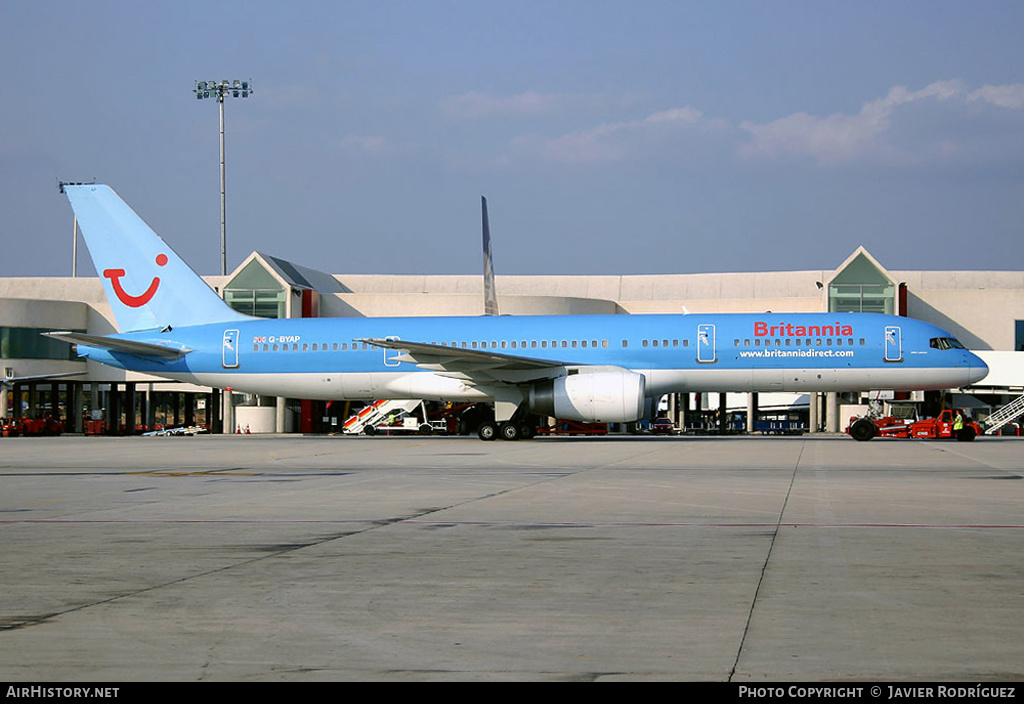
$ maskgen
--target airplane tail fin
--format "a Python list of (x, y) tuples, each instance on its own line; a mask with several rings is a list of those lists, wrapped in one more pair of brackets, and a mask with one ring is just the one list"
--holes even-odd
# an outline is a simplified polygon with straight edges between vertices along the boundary
[(484, 272), (484, 295), (485, 315), (490, 316), (499, 315), (494, 275), (486, 198), (482, 196), (482, 229)]
[(155, 329), (180, 325), (194, 325), (241, 320), (247, 317), (233, 310), (109, 187), (101, 184), (61, 184), (61, 189), (68, 197), (97, 271), (102, 278), (105, 292), (121, 332)]

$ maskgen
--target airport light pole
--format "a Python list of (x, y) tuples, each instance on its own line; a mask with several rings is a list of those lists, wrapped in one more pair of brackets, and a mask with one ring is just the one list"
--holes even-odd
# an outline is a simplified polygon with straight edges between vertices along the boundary
[(246, 98), (253, 92), (251, 79), (247, 81), (236, 80), (231, 81), (227, 80), (219, 81), (197, 81), (194, 89), (197, 99), (216, 98), (219, 106), (220, 128), (220, 179), (221, 201), (221, 253), (222, 275), (226, 275), (227, 271), (226, 256), (226, 209), (225, 166), (225, 152), (224, 107), (225, 97)]

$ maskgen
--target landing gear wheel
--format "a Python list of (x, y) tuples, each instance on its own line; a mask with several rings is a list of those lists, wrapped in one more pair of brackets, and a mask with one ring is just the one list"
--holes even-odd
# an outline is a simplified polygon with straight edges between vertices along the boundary
[(869, 420), (863, 418), (854, 422), (850, 429), (850, 434), (856, 441), (867, 441), (872, 439), (875, 435), (877, 430), (875, 424)]
[(499, 431), (503, 440), (512, 441), (520, 439), (520, 428), (515, 422), (505, 422), (500, 424)]
[(535, 434), (535, 429), (532, 425), (528, 424), (522, 424), (519, 429), (520, 433), (520, 437), (523, 439), (532, 439)]
[(481, 440), (490, 441), (496, 439), (498, 434), (498, 430), (494, 423), (488, 422), (483, 422), (478, 428), (477, 432), (478, 436)]

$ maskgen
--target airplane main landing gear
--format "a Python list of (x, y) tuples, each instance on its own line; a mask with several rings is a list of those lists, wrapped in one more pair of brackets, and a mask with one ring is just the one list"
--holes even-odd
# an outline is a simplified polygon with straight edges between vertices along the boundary
[(513, 441), (518, 440), (522, 434), (521, 429), (518, 424), (510, 421), (498, 423), (488, 421), (481, 424), (478, 428), (478, 437), (482, 440), (488, 441), (500, 438), (504, 440)]
[(510, 420), (503, 422), (485, 421), (478, 426), (477, 434), (481, 440), (490, 441), (498, 438), (509, 441), (515, 441), (521, 439), (530, 439), (534, 437), (535, 433), (534, 427), (528, 422)]

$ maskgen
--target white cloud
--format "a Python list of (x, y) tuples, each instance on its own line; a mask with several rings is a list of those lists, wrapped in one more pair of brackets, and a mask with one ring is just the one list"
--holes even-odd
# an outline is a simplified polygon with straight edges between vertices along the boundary
[(854, 160), (874, 156), (895, 156), (897, 150), (883, 140), (883, 136), (890, 130), (894, 116), (901, 107), (923, 101), (945, 101), (966, 96), (966, 90), (961, 82), (953, 80), (933, 83), (920, 91), (909, 91), (903, 86), (893, 87), (885, 97), (864, 104), (857, 115), (835, 114), (825, 117), (820, 117), (800, 112), (763, 125), (745, 122), (740, 127), (751, 135), (752, 141), (741, 146), (741, 153), (747, 156), (776, 156), (787, 154), (814, 157), (820, 164)]
[(609, 123), (567, 133), (559, 137), (549, 138), (534, 136), (518, 137), (512, 144), (513, 151), (520, 155), (532, 155), (548, 161), (569, 164), (578, 164), (620, 161), (642, 154), (648, 154), (683, 134), (699, 129), (714, 128), (720, 126), (722, 122), (705, 118), (701, 112), (691, 107), (683, 107), (656, 112), (640, 120)]
[(1013, 109), (1019, 109), (1024, 108), (1024, 84), (1009, 84), (1011, 85), (996, 86), (986, 85), (968, 95), (968, 102), (984, 102), (999, 107)]

